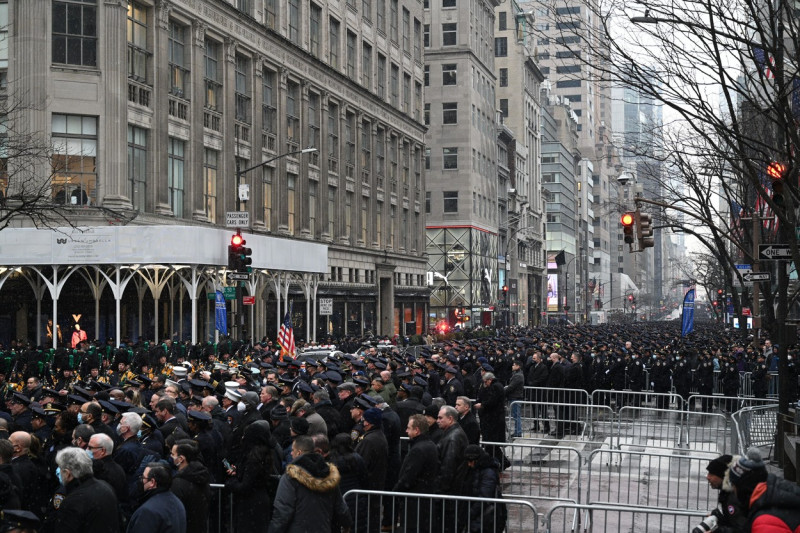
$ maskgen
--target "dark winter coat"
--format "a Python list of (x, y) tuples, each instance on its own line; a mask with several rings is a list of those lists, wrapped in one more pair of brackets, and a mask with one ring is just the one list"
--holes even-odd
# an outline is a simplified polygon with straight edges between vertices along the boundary
[(369, 483), (368, 488), (371, 490), (384, 490), (388, 465), (389, 453), (388, 444), (385, 435), (380, 427), (373, 427), (360, 438), (355, 450), (365, 461), (369, 475)]
[(481, 436), (480, 426), (475, 415), (471, 410), (467, 414), (459, 418), (459, 424), (464, 431), (468, 439), (468, 444), (479, 444)]
[[(158, 488), (143, 494), (142, 502), (138, 509), (134, 512), (128, 524), (127, 533), (187, 533), (186, 522), (186, 513), (183, 505), (176, 495), (165, 488)], [(95, 531), (90, 528), (84, 531)]]
[(208, 469), (198, 461), (189, 463), (183, 470), (179, 470), (172, 481), (171, 490), (183, 504), (186, 514), (186, 521), (187, 533), (204, 533), (208, 532), (211, 493), (210, 489), (211, 475)]
[[(498, 490), (499, 484), (499, 466), (495, 460), (483, 450), (474, 466), (470, 468), (465, 462), (460, 469), (460, 495), (482, 498), (500, 498)], [(500, 532), (504, 530), (506, 519), (506, 510), (503, 505), (492, 502), (471, 502), (469, 506), (469, 533)]]
[(269, 533), (301, 533), (330, 531), (334, 519), (340, 525), (347, 528), (352, 524), (352, 518), (339, 490), (340, 476), (336, 467), (326, 462), (320, 454), (312, 453), (301, 456), (289, 466), (280, 480), (274, 503), (274, 514), (269, 526)]
[(314, 406), (316, 413), (320, 415), (326, 423), (328, 437), (331, 441), (334, 436), (340, 432), (341, 422), (341, 415), (337, 409), (333, 407), (332, 403), (328, 400), (317, 402)]
[(93, 461), (93, 470), (95, 478), (106, 482), (111, 486), (120, 504), (127, 504), (129, 492), (125, 473), (121, 466), (116, 463), (110, 456)]
[(511, 375), (509, 383), (504, 389), (505, 399), (510, 403), (514, 401), (523, 400), (524, 398), (524, 393), (525, 379), (521, 369)]
[(477, 401), (481, 406), (478, 413), (482, 439), (489, 442), (505, 442), (506, 438), (505, 413), (505, 407), (503, 387), (497, 380), (493, 380), (489, 386), (483, 386), (479, 389)]
[(439, 457), (437, 445), (432, 442), (427, 434), (423, 434), (410, 441), (410, 448), (401, 467), (397, 482), (392, 490), (396, 492), (425, 493), (432, 494), (437, 492), (436, 487), (439, 471)]
[[(66, 487), (66, 493), (58, 508), (53, 530), (59, 533), (84, 533), (90, 531), (94, 533), (119, 533), (120, 527), (117, 499), (110, 485), (89, 475), (80, 480), (73, 479)], [(156, 533), (157, 529), (151, 529), (151, 533)]]
[(749, 512), (748, 516), (750, 529), (753, 533), (768, 533), (797, 532), (800, 528), (800, 486), (792, 482), (777, 477), (773, 474), (769, 474), (767, 480), (758, 484), (753, 491), (750, 499)]
[(464, 452), (469, 443), (466, 435), (458, 423), (454, 423), (444, 431), (437, 444), (439, 455), (439, 477), (438, 488), (441, 493), (451, 495), (456, 494), (455, 477), (458, 466), (462, 463)]
[(273, 484), (272, 473), (274, 466), (273, 450), (267, 421), (262, 421), (251, 423), (245, 431), (242, 443), (242, 461), (237, 465), (236, 476), (225, 483), (225, 488), (233, 493), (235, 513), (235, 531), (263, 531), (264, 524), (268, 523), (272, 514), (272, 500)]

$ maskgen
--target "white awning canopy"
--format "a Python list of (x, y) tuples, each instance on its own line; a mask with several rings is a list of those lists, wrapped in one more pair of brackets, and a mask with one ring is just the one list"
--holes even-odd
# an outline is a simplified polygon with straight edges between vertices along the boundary
[[(8, 228), (0, 231), (0, 266), (53, 265), (84, 265), (101, 264), (116, 265), (139, 264), (188, 265), (227, 265), (228, 246), (235, 230), (184, 226), (160, 226), (93, 227), (79, 228), (66, 227), (50, 229)], [(297, 240), (243, 233), (248, 247), (252, 249), (252, 268), (303, 273), (328, 273), (328, 250), (326, 245)]]

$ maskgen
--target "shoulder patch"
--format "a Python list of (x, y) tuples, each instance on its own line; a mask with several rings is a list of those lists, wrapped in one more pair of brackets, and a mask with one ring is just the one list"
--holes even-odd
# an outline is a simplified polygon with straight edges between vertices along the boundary
[(57, 510), (58, 510), (64, 499), (64, 495), (62, 494), (55, 494), (52, 501), (53, 507)]
[(735, 507), (732, 505), (728, 505), (728, 509), (727, 507), (728, 513), (730, 515), (734, 515), (735, 513)]

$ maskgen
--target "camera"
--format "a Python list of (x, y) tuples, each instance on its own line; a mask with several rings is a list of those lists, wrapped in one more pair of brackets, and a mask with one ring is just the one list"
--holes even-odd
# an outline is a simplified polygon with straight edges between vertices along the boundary
[(692, 529), (692, 533), (701, 533), (712, 532), (717, 530), (718, 524), (718, 518), (713, 514), (706, 517), (696, 526)]

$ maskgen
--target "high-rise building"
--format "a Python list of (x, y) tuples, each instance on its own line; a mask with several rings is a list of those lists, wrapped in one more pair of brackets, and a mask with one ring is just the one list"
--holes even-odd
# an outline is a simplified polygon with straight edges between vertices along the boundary
[(472, 326), (494, 323), (493, 309), (498, 300), (498, 234), (500, 226), (498, 203), (498, 136), (496, 115), (494, 19), (499, 0), (424, 0), (425, 78), (425, 122), (428, 126), (426, 137), (426, 246), (429, 264), (429, 282), (432, 287), (430, 309), (432, 321), (455, 323), (455, 309), (464, 310), (470, 317)]
[[(4, 97), (18, 104), (9, 121), (24, 127), (54, 154), (48, 164), (32, 161), (47, 199), (74, 226), (142, 225), (190, 228), (180, 248), (193, 247), (188, 263), (201, 276), (195, 288), (205, 300), (206, 287), (220, 287), (229, 232), (223, 230), (228, 212), (246, 211), (255, 273), (244, 290), (256, 299), (247, 336), (273, 335), (291, 300), (297, 336), (424, 333), (428, 308), (424, 231), (424, 202), (423, 47), (423, 8), (420, 0), (180, 0), (7, 0), (0, 3), (0, 28), (10, 28), (0, 64)], [(485, 10), (436, 9), (435, 46), (464, 52), (455, 59), (435, 62), (437, 84), (453, 62), (459, 64), (451, 79), (464, 94), (478, 95), (470, 118), (470, 103), (436, 100), (436, 120), (460, 132), (472, 117), (474, 134), (483, 138), (483, 164), (489, 168), (494, 144), (491, 6), (485, 2)], [(140, 293), (120, 286), (122, 305), (145, 310), (143, 319), (123, 323), (121, 336), (152, 338), (155, 332), (180, 331), (187, 338), (185, 323), (201, 323), (193, 340), (213, 338), (213, 324), (196, 313), (158, 312), (159, 302), (183, 300), (186, 287), (150, 274), (155, 267), (176, 273), (178, 254), (162, 253), (145, 265), (138, 264), (134, 242), (130, 255), (82, 263), (77, 255), (55, 268), (137, 269), (147, 281)], [(73, 313), (83, 312), (91, 337), (111, 337), (121, 319), (113, 310), (113, 299), (103, 298), (96, 314), (92, 300), (77, 303)], [(433, 164), (449, 177), (460, 176), (470, 161), (470, 147), (454, 140), (436, 148)], [(458, 185), (433, 189), (439, 206), (443, 190), (456, 191), (455, 209), (471, 207), (470, 187)], [(495, 213), (485, 201), (479, 232), (496, 235)], [(303, 268), (307, 243), (325, 255), (324, 267)], [(5, 195), (13, 197), (20, 189), (13, 173), (2, 178)], [(480, 23), (483, 46), (472, 42), (472, 22)], [(495, 190), (476, 179), (475, 190), (490, 199)], [(33, 323), (16, 327), (32, 339), (40, 328)], [(82, 289), (77, 275), (73, 277), (64, 290)], [(485, 257), (497, 257), (486, 238)], [(468, 60), (468, 49), (480, 54), (481, 61)], [(6, 295), (17, 280), (9, 278), (3, 290)], [(53, 318), (67, 322), (66, 309)], [(477, 122), (477, 107), (488, 120)], [(316, 309), (326, 299), (324, 315)], [(22, 303), (35, 309), (34, 299)]]

